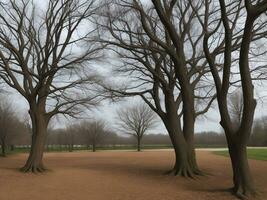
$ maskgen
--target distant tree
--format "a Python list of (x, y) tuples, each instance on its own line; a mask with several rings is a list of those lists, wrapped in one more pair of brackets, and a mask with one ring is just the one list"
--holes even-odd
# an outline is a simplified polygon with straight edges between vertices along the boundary
[(139, 104), (120, 110), (117, 112), (118, 120), (117, 124), (122, 133), (130, 135), (136, 138), (137, 142), (137, 151), (141, 151), (141, 141), (144, 135), (147, 131), (155, 126), (157, 121), (156, 120), (156, 116), (153, 110), (152, 110), (147, 106), (144, 104)]
[(2, 156), (6, 156), (6, 148), (9, 140), (10, 141), (14, 136), (14, 132), (16, 128), (17, 122), (19, 120), (17, 120), (13, 110), (12, 104), (6, 99), (2, 97), (1, 96), (0, 109), (0, 134), (1, 150)]
[(243, 108), (243, 104), (242, 93), (239, 91), (235, 91), (234, 93), (229, 96), (229, 112), (232, 119), (238, 127), (241, 121), (242, 114)]
[(105, 121), (101, 120), (96, 120), (92, 121), (84, 121), (80, 124), (80, 128), (79, 130), (82, 134), (85, 139), (87, 147), (89, 148), (90, 144), (92, 147), (92, 151), (95, 152), (96, 150), (97, 145), (103, 141), (108, 133), (108, 131), (106, 131), (106, 125)]
[(77, 136), (78, 130), (79, 132), (77, 125), (69, 125), (71, 126), (66, 126), (68, 127), (64, 130), (65, 142), (65, 143), (68, 147), (69, 152), (72, 152), (74, 149), (75, 139)]
[(262, 116), (264, 117), (259, 118), (254, 121), (252, 134), (250, 138), (249, 145), (252, 146), (267, 146), (267, 126), (266, 122), (267, 118), (266, 116)]
[(213, 147), (219, 146), (223, 146), (225, 147), (227, 145), (226, 140), (224, 134), (210, 131), (209, 132), (205, 132), (197, 133), (195, 135), (195, 141), (196, 145), (203, 146), (215, 146)]

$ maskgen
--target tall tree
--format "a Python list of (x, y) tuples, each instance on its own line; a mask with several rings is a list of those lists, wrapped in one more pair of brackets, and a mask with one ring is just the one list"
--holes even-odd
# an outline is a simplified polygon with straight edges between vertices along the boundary
[[(212, 92), (212, 86), (208, 84), (209, 80), (203, 77), (208, 71), (206, 69), (207, 62), (202, 62), (204, 56), (202, 52), (198, 50), (201, 43), (204, 33), (194, 28), (196, 21), (196, 16), (187, 1), (182, 1), (168, 8), (164, 7), (163, 11), (174, 28), (178, 33), (180, 42), (184, 48), (177, 48), (174, 44), (174, 39), (170, 35), (157, 11), (156, 5), (139, 1), (124, 1), (124, 2), (113, 0), (100, 15), (104, 16), (102, 21), (98, 17), (97, 22), (100, 30), (104, 30), (108, 33), (101, 40), (103, 43), (108, 44), (110, 49), (119, 57), (123, 64), (114, 70), (116, 75), (120, 74), (121, 78), (118, 85), (107, 82), (104, 86), (105, 89), (111, 92), (110, 96), (130, 96), (139, 95), (162, 120), (168, 132), (174, 148), (176, 161), (174, 166), (170, 173), (187, 177), (191, 177), (197, 174), (201, 174), (195, 158), (194, 139), (194, 127), (196, 118), (207, 111), (216, 97)], [(177, 62), (183, 60), (182, 67), (183, 74), (177, 71)], [(194, 104), (200, 104), (200, 102), (205, 103), (197, 108)], [(166, 6), (170, 4), (166, 2)]]
[[(205, 32), (203, 43), (203, 48), (215, 83), (217, 94), (217, 100), (221, 119), (220, 123), (225, 132), (230, 154), (233, 172), (233, 179), (234, 185), (233, 192), (241, 198), (244, 198), (255, 193), (255, 189), (252, 178), (247, 158), (247, 152), (246, 148), (251, 132), (256, 104), (254, 97), (254, 88), (251, 75), (251, 63), (249, 59), (250, 44), (266, 33), (261, 33), (262, 23), (266, 26), (265, 21), (256, 21), (260, 16), (267, 11), (267, 1), (251, 1), (247, 0), (241, 1), (229, 1), (219, 0), (217, 4), (219, 9), (213, 4), (209, 0), (205, 0), (205, 6), (204, 13), (198, 13), (199, 20)], [(243, 107), (239, 126), (235, 126), (235, 121), (231, 117), (228, 95), (231, 87), (231, 71), (237, 68), (240, 76), (240, 89), (242, 93)], [(219, 57), (214, 54), (220, 46), (224, 46), (223, 53), (223, 57)], [(221, 66), (223, 69), (222, 74), (219, 73), (216, 65), (222, 60)], [(217, 9), (218, 13), (210, 17), (210, 12)], [(195, 6), (194, 2), (192, 0), (192, 5)]]
[(87, 67), (90, 63), (98, 57), (100, 48), (92, 39), (94, 32), (90, 26), (88, 20), (96, 10), (95, 1), (71, 0), (58, 1), (50, 0), (42, 8), (37, 4), (29, 0), (20, 0), (16, 1), (10, 0), (9, 1), (0, 3), (0, 77), (5, 83), (18, 92), (27, 100), (29, 107), (29, 114), (31, 119), (32, 139), (31, 151), (25, 165), (21, 170), (25, 172), (41, 172), (45, 170), (42, 160), (48, 124), (51, 118), (57, 114), (74, 115), (79, 113), (79, 106), (87, 106), (95, 104), (94, 97), (88, 92), (80, 92), (82, 88), (94, 81), (93, 75)]
[(136, 139), (137, 143), (137, 151), (141, 151), (141, 141), (145, 133), (149, 130), (155, 127), (156, 123), (157, 123), (156, 116), (153, 110), (150, 109), (147, 105), (143, 104), (138, 104), (124, 109), (122, 109), (117, 112), (118, 120), (117, 124), (121, 132), (132, 136)]

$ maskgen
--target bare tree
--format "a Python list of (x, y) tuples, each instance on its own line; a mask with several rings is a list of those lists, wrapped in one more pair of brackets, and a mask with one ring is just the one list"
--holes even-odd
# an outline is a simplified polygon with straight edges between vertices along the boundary
[(109, 49), (113, 51), (123, 64), (114, 70), (114, 76), (119, 74), (121, 79), (118, 84), (114, 84), (114, 80), (105, 83), (103, 87), (110, 92), (110, 97), (113, 98), (117, 96), (140, 96), (149, 107), (158, 114), (167, 129), (175, 151), (176, 160), (173, 169), (168, 172), (187, 177), (202, 174), (198, 167), (195, 157), (194, 140), (194, 129), (195, 121), (198, 116), (207, 112), (215, 98), (213, 91), (213, 86), (205, 76), (209, 71), (206, 61), (203, 62), (203, 51), (199, 51), (204, 32), (195, 27), (197, 18), (190, 6), (189, 1), (166, 1), (163, 6), (160, 1), (151, 3), (152, 2), (145, 3), (141, 1), (124, 1), (110, 0), (106, 10), (101, 13), (103, 21), (97, 18), (96, 22), (99, 26), (99, 31), (105, 30), (107, 34), (99, 40), (105, 44), (109, 45)]
[(92, 121), (83, 121), (80, 125), (79, 131), (83, 134), (84, 140), (86, 141), (87, 147), (92, 146), (92, 151), (95, 152), (98, 144), (100, 144), (105, 138), (108, 133), (109, 132), (105, 130), (106, 125), (105, 121), (101, 120), (96, 120)]
[(242, 114), (243, 106), (242, 93), (238, 92), (240, 91), (236, 91), (230, 95), (229, 98), (229, 111), (231, 118), (234, 122), (237, 125), (235, 126), (240, 126)]
[(14, 136), (14, 132), (16, 128), (16, 117), (14, 113), (12, 104), (5, 98), (3, 97), (1, 97), (0, 108), (0, 140), (2, 156), (6, 157), (6, 148), (8, 144), (8, 143), (12, 138)]
[(72, 116), (80, 113), (78, 107), (83, 106), (95, 105), (94, 97), (89, 91), (81, 93), (81, 89), (84, 89), (94, 81), (94, 76), (88, 67), (89, 63), (97, 58), (100, 48), (92, 39), (94, 32), (90, 27), (89, 18), (94, 13), (96, 8), (94, 0), (85, 1), (81, 0), (71, 0), (57, 1), (49, 0), (47, 5), (42, 8), (35, 3), (29, 0), (23, 0), (13, 1), (0, 2), (0, 77), (8, 85), (13, 88), (23, 96), (27, 101), (29, 105), (29, 114), (31, 119), (32, 137), (32, 141), (31, 150), (27, 161), (22, 171), (41, 172), (45, 170), (42, 160), (48, 123), (52, 117), (58, 114), (70, 115)]
[[(244, 199), (248, 196), (255, 194), (255, 189), (252, 178), (247, 158), (247, 152), (246, 148), (251, 132), (256, 104), (254, 97), (254, 88), (251, 75), (251, 63), (249, 54), (251, 43), (266, 34), (262, 27), (266, 26), (266, 21), (257, 20), (261, 15), (267, 11), (267, 1), (251, 1), (247, 0), (241, 1), (228, 1), (220, 0), (215, 4), (208, 0), (205, 0), (205, 7), (204, 12), (198, 12), (198, 19), (205, 32), (203, 43), (203, 48), (215, 83), (217, 94), (217, 100), (221, 118), (220, 123), (224, 130), (227, 140), (233, 171), (233, 179), (234, 185), (233, 192), (241, 198)], [(231, 71), (237, 68), (240, 76), (240, 89), (242, 92), (242, 97), (243, 103), (242, 114), (239, 127), (234, 125), (235, 121), (231, 118), (231, 114), (229, 110), (229, 102), (227, 97), (231, 87)], [(222, 46), (224, 46), (223, 52), (223, 56), (216, 56), (216, 51)], [(223, 70), (222, 74), (219, 74), (217, 64), (221, 62)], [(218, 13), (210, 17), (210, 12), (217, 10)], [(198, 5), (192, 1), (192, 8)]]
[(67, 127), (64, 131), (65, 138), (66, 142), (66, 144), (68, 147), (69, 152), (72, 152), (74, 149), (75, 139), (77, 136), (77, 134), (79, 130), (78, 128), (80, 128), (76, 125), (71, 125)]
[(141, 151), (141, 141), (145, 133), (149, 130), (155, 127), (156, 123), (157, 123), (156, 116), (153, 110), (150, 109), (147, 105), (143, 104), (138, 104), (136, 105), (122, 109), (117, 112), (118, 120), (117, 124), (119, 128), (119, 129), (122, 133), (127, 134), (132, 136), (136, 139), (137, 143), (137, 151)]

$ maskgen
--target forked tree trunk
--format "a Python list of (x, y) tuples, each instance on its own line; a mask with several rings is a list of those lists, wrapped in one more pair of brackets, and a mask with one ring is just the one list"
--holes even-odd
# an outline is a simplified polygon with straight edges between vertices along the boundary
[[(180, 176), (193, 178), (196, 175), (200, 175), (202, 174), (198, 167), (195, 156), (195, 150), (190, 148), (190, 146), (188, 145), (183, 137), (184, 136), (180, 136), (177, 138), (175, 138), (174, 145), (175, 154), (176, 158), (174, 167), (173, 168), (169, 173)], [(179, 134), (182, 135), (181, 133)]]
[(231, 159), (233, 174), (233, 181), (234, 185), (233, 189), (233, 193), (237, 196), (242, 199), (246, 199), (250, 196), (255, 196), (255, 189), (252, 176), (250, 170), (247, 157), (247, 152), (246, 145), (244, 144), (239, 144), (243, 142), (236, 140), (236, 142), (234, 141), (229, 141), (228, 144), (229, 150), (229, 154)]
[(24, 172), (32, 172), (36, 173), (37, 172), (41, 172), (45, 171), (45, 169), (43, 163), (43, 155), (45, 147), (45, 143), (47, 131), (48, 121), (43, 111), (43, 109), (31, 109), (30, 114), (32, 122), (32, 141), (30, 153), (26, 163), (22, 169), (20, 169)]
[(184, 137), (179, 123), (178, 117), (170, 116), (166, 119), (164, 123), (168, 131), (175, 153), (175, 164), (172, 170), (168, 171), (167, 173), (181, 176), (185, 177), (189, 177), (193, 178), (196, 175), (201, 175), (201, 172), (198, 167), (195, 156), (195, 151), (194, 146), (186, 141)]

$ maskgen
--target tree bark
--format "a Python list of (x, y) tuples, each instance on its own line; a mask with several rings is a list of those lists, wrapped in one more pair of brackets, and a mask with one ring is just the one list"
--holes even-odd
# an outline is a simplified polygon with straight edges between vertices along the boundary
[(175, 163), (173, 169), (167, 172), (167, 174), (179, 175), (180, 176), (193, 178), (196, 175), (200, 175), (202, 174), (198, 167), (195, 156), (195, 151), (194, 146), (186, 141), (183, 135), (183, 133), (181, 129), (179, 120), (178, 116), (174, 117), (175, 114), (171, 114), (174, 116), (169, 116), (165, 121), (164, 119), (164, 123), (168, 131), (175, 153)]
[(45, 143), (47, 132), (48, 120), (46, 116), (44, 110), (44, 106), (46, 105), (41, 105), (37, 107), (33, 106), (31, 108), (30, 113), (32, 124), (32, 141), (30, 153), (26, 163), (22, 169), (20, 169), (24, 172), (32, 172), (36, 173), (37, 172), (41, 172), (45, 171), (45, 169), (43, 163), (43, 155), (45, 147)]
[(181, 136), (175, 137), (173, 145), (174, 146), (175, 154), (175, 164), (172, 170), (168, 172), (171, 174), (178, 175), (180, 176), (193, 178), (196, 175), (200, 175), (202, 174), (198, 167), (195, 156), (195, 150), (191, 148), (189, 146), (181, 135), (183, 134), (180, 133), (175, 135), (179, 135)]
[(238, 138), (235, 138), (235, 140), (233, 139), (228, 140), (229, 154), (231, 159), (233, 174), (233, 181), (234, 185), (233, 189), (233, 193), (237, 196), (242, 199), (246, 199), (251, 196), (255, 196), (255, 193), (256, 195), (253, 179), (250, 170), (247, 157), (247, 151), (246, 146), (247, 145), (242, 142), (238, 141)]

